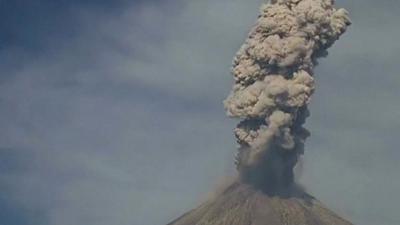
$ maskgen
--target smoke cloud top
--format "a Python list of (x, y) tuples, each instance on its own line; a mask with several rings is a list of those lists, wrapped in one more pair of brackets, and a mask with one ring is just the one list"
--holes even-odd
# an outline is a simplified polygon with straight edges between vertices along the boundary
[(271, 2), (263, 5), (257, 23), (250, 33), (248, 38), (235, 57), (232, 71), (235, 81), (231, 94), (225, 101), (225, 105), (228, 115), (232, 117), (243, 118), (235, 130), (237, 141), (240, 146), (237, 158), (237, 165), (242, 177), (253, 183), (262, 184), (269, 188), (280, 188), (290, 185), (293, 181), (293, 169), (297, 162), (298, 157), (304, 152), (303, 146), (309, 133), (303, 126), (309, 114), (308, 105), (315, 88), (313, 71), (317, 58), (327, 55), (327, 51), (351, 23), (347, 11), (343, 9), (337, 9), (333, 8), (334, 0), (281, 0)]

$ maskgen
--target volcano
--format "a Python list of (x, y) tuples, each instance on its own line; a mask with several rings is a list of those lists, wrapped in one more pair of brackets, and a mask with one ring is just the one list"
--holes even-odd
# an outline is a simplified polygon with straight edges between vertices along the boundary
[(275, 194), (269, 194), (259, 189), (247, 184), (238, 182), (232, 184), (216, 197), (206, 202), (197, 208), (185, 214), (176, 220), (167, 225), (351, 225), (353, 224), (343, 219), (333, 212), (328, 209), (316, 199), (299, 189), (287, 193)]
[(333, 0), (272, 0), (263, 4), (257, 22), (233, 60), (232, 72), (234, 84), (230, 93), (224, 104), (228, 116), (241, 120), (234, 131), (239, 148), (235, 161), (239, 175), (239, 179), (214, 198), (167, 225), (352, 225), (328, 209), (316, 199), (305, 192), (295, 184), (293, 169), (296, 165), (300, 156), (304, 154), (305, 141), (311, 133), (303, 126), (310, 115), (308, 106), (315, 91), (314, 69), (319, 58), (327, 56), (327, 51), (340, 37), (351, 23), (348, 12), (344, 9), (335, 9)]

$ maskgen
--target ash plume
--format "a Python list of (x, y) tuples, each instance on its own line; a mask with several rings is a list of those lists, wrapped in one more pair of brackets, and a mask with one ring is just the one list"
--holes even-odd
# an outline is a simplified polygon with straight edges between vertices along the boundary
[(310, 134), (303, 126), (309, 114), (308, 105), (315, 88), (313, 69), (319, 57), (327, 56), (327, 50), (345, 31), (351, 23), (346, 9), (334, 9), (334, 0), (272, 0), (262, 6), (260, 15), (243, 46), (239, 50), (234, 60), (232, 71), (235, 83), (230, 94), (224, 103), (228, 116), (243, 119), (236, 128), (235, 133), (239, 147), (239, 151), (236, 157), (237, 168), (243, 180), (267, 189), (279, 189), (290, 186), (293, 182), (293, 169), (297, 162), (299, 156), (303, 154), (305, 141)]

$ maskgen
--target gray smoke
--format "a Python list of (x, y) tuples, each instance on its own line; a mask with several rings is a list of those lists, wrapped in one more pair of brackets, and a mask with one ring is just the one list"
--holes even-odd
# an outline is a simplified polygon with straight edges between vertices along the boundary
[(334, 9), (334, 0), (273, 0), (263, 5), (256, 24), (251, 31), (247, 39), (236, 55), (233, 64), (232, 72), (235, 82), (231, 93), (224, 103), (227, 113), (231, 117), (243, 119), (234, 131), (240, 148), (237, 157), (237, 166), (242, 178), (269, 187), (280, 187), (293, 183), (293, 168), (296, 164), (299, 156), (304, 153), (303, 145), (306, 139), (310, 134), (303, 126), (309, 114), (308, 105), (315, 88), (313, 71), (317, 58), (327, 56), (327, 51), (351, 23), (346, 10), (342, 9)]

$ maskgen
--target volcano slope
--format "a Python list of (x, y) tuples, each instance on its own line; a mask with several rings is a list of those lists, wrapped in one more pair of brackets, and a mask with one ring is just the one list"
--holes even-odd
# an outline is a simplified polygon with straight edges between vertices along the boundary
[(301, 190), (291, 190), (291, 194), (268, 194), (253, 186), (238, 182), (236, 182), (231, 185), (215, 198), (208, 201), (174, 221), (167, 225), (352, 225), (351, 223), (341, 218), (333, 212), (328, 209), (317, 200)]

